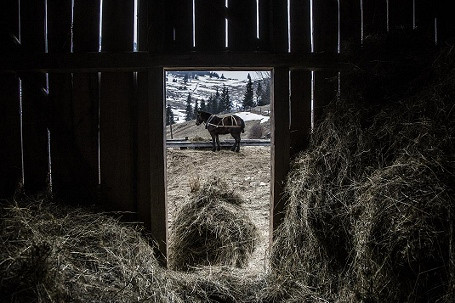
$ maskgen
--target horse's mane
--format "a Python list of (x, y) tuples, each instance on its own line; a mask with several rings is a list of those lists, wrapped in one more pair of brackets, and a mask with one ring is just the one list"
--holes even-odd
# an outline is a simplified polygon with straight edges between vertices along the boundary
[(212, 115), (213, 114), (205, 111), (199, 111), (199, 112), (201, 115), (202, 116), (208, 117)]

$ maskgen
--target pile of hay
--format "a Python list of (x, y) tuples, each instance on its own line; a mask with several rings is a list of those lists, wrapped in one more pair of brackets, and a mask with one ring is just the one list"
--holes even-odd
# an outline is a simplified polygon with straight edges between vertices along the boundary
[(258, 288), (262, 288), (262, 281), (231, 269), (228, 274), (219, 267), (202, 268), (192, 274), (168, 270), (160, 266), (155, 256), (156, 252), (137, 228), (123, 224), (109, 216), (102, 214), (95, 214), (87, 210), (65, 207), (56, 204), (46, 199), (28, 198), (18, 202), (2, 201), (0, 212), (0, 298), (6, 302), (175, 302), (181, 303), (192, 302), (255, 302)]
[(369, 302), (435, 302), (453, 302), (455, 298), (455, 236), (454, 232), (455, 196), (455, 72), (452, 65), (448, 73), (432, 75), (434, 81), (423, 87), (399, 94), (390, 87), (380, 106), (370, 103), (363, 88), (329, 107), (325, 120), (315, 128), (310, 149), (297, 157), (286, 184), (288, 202), (284, 222), (277, 233), (272, 256), (273, 270), (267, 300), (294, 302), (308, 301)]
[(223, 180), (215, 178), (205, 183), (199, 191), (195, 193), (191, 201), (179, 209), (171, 232), (169, 250), (169, 264), (171, 268), (181, 270), (188, 270), (196, 266), (217, 265), (221, 266), (242, 267), (248, 264), (248, 259), (255, 248), (258, 236), (256, 228), (241, 206), (243, 202), (242, 198), (231, 190)]

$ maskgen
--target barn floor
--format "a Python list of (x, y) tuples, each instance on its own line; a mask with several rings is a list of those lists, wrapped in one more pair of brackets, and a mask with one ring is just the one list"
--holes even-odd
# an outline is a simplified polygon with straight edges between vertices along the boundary
[(198, 183), (202, 185), (206, 181), (216, 177), (223, 178), (245, 201), (244, 208), (258, 229), (260, 237), (258, 245), (251, 258), (247, 270), (259, 273), (267, 270), (268, 265), (266, 255), (268, 254), (269, 240), (270, 182), (270, 147), (245, 147), (238, 153), (223, 150), (215, 153), (210, 151), (200, 150), (189, 150), (167, 149), (167, 185), (168, 207), (168, 218), (169, 230), (171, 230), (176, 210), (191, 198), (191, 187)]

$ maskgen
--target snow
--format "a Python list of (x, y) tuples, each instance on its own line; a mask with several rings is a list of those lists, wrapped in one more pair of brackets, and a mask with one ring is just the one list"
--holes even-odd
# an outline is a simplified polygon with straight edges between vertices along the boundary
[(269, 116), (265, 116), (249, 112), (239, 112), (234, 114), (238, 116), (241, 118), (245, 121), (261, 120), (259, 121), (262, 123), (266, 122), (268, 121), (270, 117)]
[[(171, 109), (174, 115), (174, 119), (177, 124), (185, 121), (185, 113), (186, 101), (189, 93), (191, 93), (192, 103), (196, 100), (208, 100), (211, 95), (215, 95), (217, 88), (220, 94), (224, 86), (228, 88), (233, 105), (233, 109), (241, 109), (244, 92), (247, 82), (247, 75), (249, 72), (253, 80), (261, 75), (264, 77), (270, 77), (270, 72), (240, 71), (217, 71), (220, 76), (223, 74), (226, 78), (225, 79), (206, 76), (200, 76), (196, 78), (189, 78), (185, 84), (183, 76), (177, 76), (171, 72), (166, 72), (166, 104), (171, 104)], [(269, 117), (246, 112), (240, 114), (244, 116), (246, 121), (255, 120), (268, 121)]]

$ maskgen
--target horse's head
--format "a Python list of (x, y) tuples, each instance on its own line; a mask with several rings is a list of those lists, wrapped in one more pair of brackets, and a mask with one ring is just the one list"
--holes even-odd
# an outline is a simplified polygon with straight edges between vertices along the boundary
[(200, 111), (198, 111), (197, 114), (196, 121), (196, 125), (199, 125), (203, 122), (205, 121), (203, 119)]

